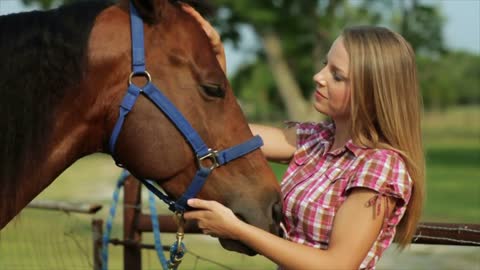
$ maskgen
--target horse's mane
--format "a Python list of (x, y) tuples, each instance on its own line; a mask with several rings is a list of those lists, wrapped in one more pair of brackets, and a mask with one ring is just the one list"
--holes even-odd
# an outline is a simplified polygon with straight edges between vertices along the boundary
[[(10, 204), (16, 195), (11, 193), (18, 182), (15, 178), (21, 172), (26, 161), (38, 159), (38, 154), (44, 151), (45, 144), (52, 129), (55, 110), (63, 99), (69, 94), (76, 90), (83, 77), (87, 59), (87, 44), (96, 17), (104, 9), (113, 4), (110, 0), (80, 0), (68, 5), (46, 11), (36, 11), (0, 16), (0, 162), (0, 197), (9, 198)], [(183, 0), (205, 14), (209, 14), (212, 9), (204, 0)], [(179, 0), (168, 0), (176, 4)]]
[(0, 16), (0, 143), (0, 165), (2, 169), (0, 173), (0, 183), (3, 191), (9, 190), (23, 161), (29, 160), (41, 151), (51, 128), (55, 106), (82, 80), (84, 64), (86, 60), (87, 43), (96, 15), (110, 4), (105, 1), (82, 1), (47, 11), (37, 11)]

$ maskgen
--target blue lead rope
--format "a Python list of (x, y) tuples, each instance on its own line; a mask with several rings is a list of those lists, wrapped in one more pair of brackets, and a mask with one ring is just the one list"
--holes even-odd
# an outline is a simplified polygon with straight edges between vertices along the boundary
[[(179, 246), (177, 240), (170, 248), (170, 259), (168, 262), (163, 252), (163, 247), (160, 235), (160, 229), (154, 195), (149, 189), (149, 199), (150, 213), (153, 230), (155, 249), (163, 270), (169, 270), (173, 269), (176, 270), (185, 253), (186, 249), (183, 243), (181, 241)], [(124, 185), (126, 178), (130, 175), (127, 170), (123, 170), (117, 182), (113, 195), (113, 201), (110, 209), (105, 231), (102, 238), (102, 270), (108, 270), (108, 247), (114, 220), (118, 203), (120, 190)], [(149, 184), (153, 185), (154, 184), (149, 181)]]
[(129, 174), (127, 170), (123, 170), (117, 182), (117, 184), (113, 194), (113, 200), (112, 204), (110, 208), (109, 215), (107, 220), (106, 227), (102, 240), (102, 270), (108, 270), (108, 246), (110, 238), (112, 227), (113, 221), (116, 211), (116, 207), (118, 203), (119, 195), (120, 190)]
[(163, 252), (163, 247), (160, 236), (160, 227), (159, 225), (157, 212), (155, 204), (155, 197), (153, 193), (149, 190), (149, 195), (150, 213), (153, 230), (154, 237), (154, 241), (156, 252), (163, 269), (165, 270), (168, 269), (168, 263), (166, 258)]

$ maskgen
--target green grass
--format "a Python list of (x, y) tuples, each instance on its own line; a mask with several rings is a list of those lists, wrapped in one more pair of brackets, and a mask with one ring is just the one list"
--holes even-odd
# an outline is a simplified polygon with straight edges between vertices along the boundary
[[(427, 198), (423, 217), (423, 221), (466, 223), (480, 223), (480, 107), (456, 109), (442, 113), (430, 113), (425, 116), (424, 129), (427, 160)], [(20, 218), (9, 224), (0, 234), (0, 269), (47, 269), (51, 270), (62, 269), (91, 269), (91, 235), (90, 228), (91, 216), (27, 209), (22, 212)], [(62, 200), (103, 204), (104, 208), (93, 217), (106, 219), (112, 194), (120, 169), (116, 168), (109, 156), (96, 154), (80, 160), (67, 170), (49, 187), (39, 195), (39, 199)], [(207, 259), (216, 261), (235, 269), (276, 269), (273, 264), (261, 256), (251, 257), (223, 250), (217, 241), (208, 236), (189, 234), (186, 238), (187, 248)], [(217, 265), (204, 260), (197, 261), (195, 256), (187, 255), (181, 269), (209, 269), (225, 269)], [(110, 247), (110, 269), (122, 269), (122, 251), (120, 247)], [(145, 252), (143, 256), (144, 269), (160, 269), (155, 254), (151, 252)], [(121, 210), (119, 207), (114, 226), (113, 237), (121, 238)], [(272, 164), (273, 169), (279, 179), (283, 176), (286, 165)], [(165, 244), (171, 244), (174, 238), (172, 234), (163, 234), (162, 239)], [(152, 243), (151, 234), (144, 234), (144, 242)], [(168, 213), (164, 206), (159, 205), (160, 212)], [(145, 212), (149, 212), (145, 201)]]
[(425, 149), (426, 147), (427, 183), (426, 203), (422, 220), (429, 221), (460, 223), (480, 223), (480, 106), (455, 108), (442, 112), (431, 112), (426, 114), (423, 125)]
[(434, 221), (460, 222), (471, 223), (480, 223), (480, 146), (472, 144), (470, 148), (427, 148), (427, 197), (425, 210), (423, 220)]

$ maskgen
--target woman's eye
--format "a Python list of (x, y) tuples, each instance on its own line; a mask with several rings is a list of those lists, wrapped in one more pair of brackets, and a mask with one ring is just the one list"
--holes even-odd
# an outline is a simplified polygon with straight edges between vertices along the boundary
[(201, 86), (203, 91), (209, 96), (221, 98), (224, 98), (225, 96), (225, 92), (223, 88), (219, 85), (211, 84), (204, 84), (202, 85)]
[(343, 79), (343, 77), (336, 72), (333, 72), (332, 74), (335, 81), (342, 81)]

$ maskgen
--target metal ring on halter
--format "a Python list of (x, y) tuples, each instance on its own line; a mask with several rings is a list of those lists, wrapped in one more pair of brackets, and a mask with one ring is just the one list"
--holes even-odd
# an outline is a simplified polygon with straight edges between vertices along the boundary
[(152, 81), (151, 76), (148, 71), (144, 70), (146, 71), (141, 71), (133, 72), (129, 75), (129, 79), (128, 81), (130, 86), (132, 83), (133, 76), (134, 77), (139, 76), (142, 76), (146, 78), (147, 79), (147, 83), (145, 85), (151, 82)]
[[(199, 156), (196, 157), (197, 164), (199, 168), (202, 168), (212, 170), (220, 166), (220, 164), (218, 160), (218, 151), (210, 149), (208, 149), (208, 153), (205, 155), (201, 157)], [(205, 160), (209, 160), (211, 163), (211, 165), (209, 166), (204, 166), (203, 161)]]

